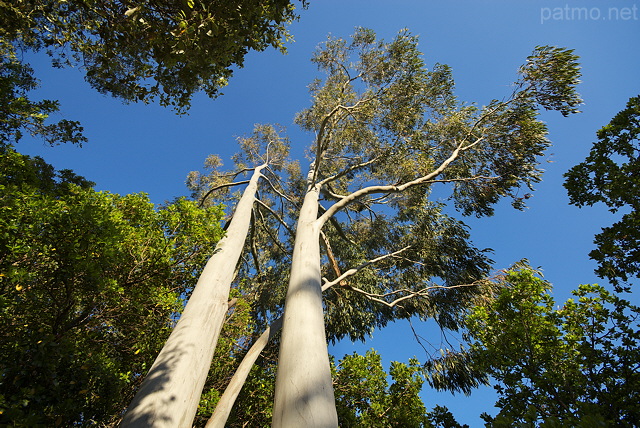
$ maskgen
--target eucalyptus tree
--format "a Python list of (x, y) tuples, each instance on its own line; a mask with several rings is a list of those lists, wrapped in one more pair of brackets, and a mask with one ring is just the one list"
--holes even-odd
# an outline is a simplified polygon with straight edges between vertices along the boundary
[[(558, 110), (565, 114), (573, 113), (581, 101), (574, 88), (580, 72), (573, 52), (553, 47), (538, 47), (519, 70), (520, 76), (511, 94), (482, 108), (460, 103), (453, 94), (453, 83), (449, 69), (441, 65), (428, 72), (417, 48), (417, 39), (404, 30), (390, 43), (378, 42), (371, 30), (359, 29), (349, 43), (341, 39), (329, 39), (312, 58), (328, 76), (312, 86), (313, 104), (296, 118), (304, 129), (315, 132), (311, 163), (304, 181), (305, 192), (298, 219), (285, 306), (274, 403), (274, 426), (338, 426), (327, 354), (323, 309), (320, 241), (323, 228), (334, 217), (347, 237), (335, 246), (327, 242), (327, 259), (337, 259), (334, 278), (325, 281), (366, 299), (371, 305), (366, 317), (377, 317), (385, 307), (396, 318), (412, 312), (434, 317), (443, 327), (456, 328), (455, 305), (468, 304), (478, 288), (473, 286), (486, 274), (487, 262), (482, 253), (469, 247), (459, 224), (442, 213), (442, 207), (428, 199), (431, 189), (440, 184), (463, 214), (491, 215), (493, 203), (508, 195), (517, 207), (521, 206), (520, 188), (539, 181), (542, 174), (536, 163), (548, 145), (545, 126), (537, 117), (539, 107)], [(359, 267), (346, 268), (355, 261), (382, 253), (390, 256), (356, 279)], [(327, 328), (338, 328), (332, 321), (350, 310), (327, 308)], [(364, 312), (350, 297), (340, 305)]]
[[(466, 225), (447, 214), (449, 200), (464, 215), (492, 215), (494, 203), (508, 196), (516, 208), (523, 208), (522, 187), (529, 189), (542, 178), (537, 161), (549, 145), (545, 125), (537, 118), (540, 108), (558, 110), (565, 115), (576, 112), (581, 101), (574, 89), (580, 75), (576, 56), (569, 50), (553, 47), (537, 47), (520, 71), (511, 93), (482, 107), (457, 100), (449, 67), (437, 64), (428, 71), (417, 47), (417, 38), (404, 30), (391, 42), (378, 41), (372, 30), (358, 29), (350, 41), (333, 37), (318, 48), (312, 59), (327, 76), (312, 83), (313, 104), (298, 115), (295, 122), (315, 135), (309, 151), (310, 165), (305, 175), (292, 165), (287, 176), (264, 189), (254, 216), (263, 222), (254, 229), (265, 231), (256, 242), (272, 242), (260, 248), (249, 243), (250, 254), (240, 265), (240, 277), (255, 296), (256, 319), (265, 324), (283, 314), (272, 426), (338, 426), (326, 340), (362, 339), (391, 320), (414, 317), (433, 318), (444, 329), (458, 329), (466, 307), (484, 299), (491, 286), (484, 280), (491, 266), (486, 251), (473, 248)], [(458, 384), (472, 385), (479, 380), (471, 375), (457, 379)]]
[[(250, 226), (259, 180), (268, 175), (270, 168), (277, 172), (282, 166), (282, 161), (287, 155), (288, 146), (286, 141), (277, 137), (272, 128), (264, 127), (256, 130), (256, 136), (241, 140), (241, 144), (256, 166), (252, 167), (244, 165), (237, 171), (224, 175), (214, 174), (218, 181), (212, 183), (202, 176), (199, 181), (205, 181), (210, 190), (203, 197), (202, 206), (209, 195), (217, 190), (225, 189), (238, 185), (229, 179), (245, 172), (252, 172), (250, 180), (239, 183), (246, 185), (226, 227), (226, 234), (217, 244), (213, 254), (204, 267), (183, 311), (176, 325), (146, 376), (144, 381), (129, 407), (121, 426), (190, 426), (199, 405), (201, 395), (224, 321), (230, 306), (229, 299), (231, 286)], [(209, 159), (209, 166), (215, 169), (219, 161), (214, 157)], [(264, 151), (260, 152), (259, 143), (267, 141)], [(191, 177), (191, 181), (198, 181), (197, 177)], [(203, 183), (191, 185), (202, 187)]]

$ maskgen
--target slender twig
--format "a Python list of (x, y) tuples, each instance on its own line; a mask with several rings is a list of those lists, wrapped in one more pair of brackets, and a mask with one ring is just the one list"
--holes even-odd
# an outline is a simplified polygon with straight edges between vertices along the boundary
[[(391, 308), (403, 301), (416, 297), (423, 297), (428, 296), (428, 292), (435, 289), (450, 289), (473, 286), (477, 285), (477, 282), (469, 284), (464, 284), (449, 286), (433, 285), (435, 286), (426, 287), (420, 290), (416, 291), (405, 289), (395, 290), (385, 294), (370, 293), (352, 286), (347, 289), (360, 293), (368, 299), (382, 304)], [(383, 298), (403, 292), (410, 293), (406, 295), (396, 299), (391, 302), (386, 302)]]
[(206, 199), (208, 197), (214, 192), (223, 188), (232, 187), (234, 186), (247, 184), (251, 181), (250, 180), (246, 180), (244, 181), (227, 183), (216, 186), (208, 190), (206, 194), (202, 197), (200, 202), (199, 207), (203, 206)]
[[(406, 247), (391, 253), (386, 254), (370, 260), (354, 268), (349, 269), (337, 278), (332, 281), (327, 281), (323, 284), (322, 289), (323, 291), (339, 283), (356, 274), (363, 269), (368, 267), (383, 260), (387, 258), (395, 257), (412, 247), (407, 246)], [(353, 287), (349, 287), (349, 289), (355, 289)]]

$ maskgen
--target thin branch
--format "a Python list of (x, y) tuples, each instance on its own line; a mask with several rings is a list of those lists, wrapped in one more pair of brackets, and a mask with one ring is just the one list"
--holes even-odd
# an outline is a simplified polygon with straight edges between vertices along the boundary
[(254, 263), (256, 271), (259, 277), (262, 275), (260, 267), (259, 258), (257, 252), (256, 246), (255, 245), (256, 241), (255, 236), (256, 224), (255, 207), (251, 212), (251, 222), (254, 226), (251, 228), (250, 239), (250, 250)]
[(369, 186), (354, 192), (332, 205), (318, 220), (322, 224), (325, 222), (338, 211), (345, 207), (354, 200), (367, 195), (375, 193), (399, 193), (409, 188), (430, 183), (434, 177), (439, 175), (459, 156), (460, 152), (480, 142), (483, 138), (481, 137), (475, 142), (465, 147), (460, 142), (447, 159), (442, 162), (439, 167), (434, 170), (430, 173), (426, 175), (400, 185), (387, 185)]
[[(392, 253), (389, 253), (370, 260), (358, 266), (358, 267), (349, 269), (337, 278), (332, 281), (326, 281), (322, 287), (322, 291), (324, 291), (332, 286), (340, 283), (350, 277), (353, 276), (363, 269), (387, 258), (396, 257), (403, 252), (412, 247), (407, 246), (403, 248)], [(347, 288), (356, 290), (358, 290), (350, 286)]]
[[(339, 236), (347, 242), (355, 246), (359, 245), (356, 243), (346, 235), (340, 224), (338, 222), (334, 217), (329, 218), (329, 222), (335, 229)], [(323, 212), (327, 211), (326, 210), (323, 206), (319, 204), (319, 210)]]
[[(336, 259), (334, 255), (329, 241), (325, 233), (321, 229), (320, 233), (324, 244), (327, 251), (327, 256), (332, 267), (337, 277), (340, 277), (342, 274)], [(340, 286), (346, 286), (349, 284), (344, 280), (339, 282)]]
[(293, 204), (295, 203), (292, 199), (277, 188), (271, 181), (268, 177), (263, 175), (263, 179), (267, 182), (268, 186), (279, 196), (283, 199)]
[[(475, 286), (479, 282), (475, 282), (470, 284), (464, 284), (449, 286), (445, 286), (437, 285), (423, 288), (423, 289), (416, 291), (405, 289), (395, 290), (391, 292), (382, 294), (370, 293), (352, 286), (347, 289), (360, 293), (368, 299), (382, 304), (391, 308), (403, 301), (416, 297), (423, 297), (428, 296), (428, 292), (435, 289), (450, 289)], [(403, 292), (408, 294), (390, 302), (383, 300), (386, 297)]]
[(318, 183), (322, 186), (329, 182), (334, 181), (341, 177), (342, 177), (355, 170), (361, 168), (368, 166), (378, 161), (384, 155), (379, 155), (368, 161), (353, 165), (343, 170), (332, 176), (328, 177)]
[(251, 181), (249, 180), (244, 180), (246, 181), (236, 182), (232, 182), (219, 185), (214, 187), (207, 191), (207, 193), (202, 197), (199, 206), (200, 209), (203, 206), (206, 199), (208, 197), (214, 192), (223, 188), (231, 187), (239, 185), (247, 184)]
[(282, 224), (289, 234), (293, 236), (294, 234), (293, 230), (289, 227), (289, 226), (281, 217), (278, 213), (277, 213), (271, 208), (262, 201), (260, 199), (256, 199), (257, 204), (264, 208), (265, 209), (272, 214), (279, 223)]
[[(266, 226), (266, 222), (262, 213), (258, 210), (260, 217), (262, 226), (264, 231), (275, 245), (285, 254), (289, 255), (289, 253), (283, 246), (277, 236), (273, 236), (271, 232), (272, 232), (270, 228)], [(268, 208), (262, 201), (258, 200), (256, 201), (262, 206)], [(282, 221), (278, 215), (272, 211), (272, 212), (281, 223)], [(290, 234), (293, 233), (285, 223), (285, 227)]]

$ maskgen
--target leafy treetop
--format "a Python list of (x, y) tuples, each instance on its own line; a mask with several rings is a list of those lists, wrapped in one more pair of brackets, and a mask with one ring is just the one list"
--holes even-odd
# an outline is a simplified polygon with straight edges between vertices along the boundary
[[(157, 0), (79, 1), (19, 0), (11, 2), (0, 2), (0, 39), (34, 50), (45, 49), (54, 59), (54, 65), (78, 63), (85, 69), (88, 82), (100, 92), (110, 94), (129, 102), (141, 100), (147, 102), (157, 98), (162, 105), (171, 105), (179, 111), (188, 110), (192, 95), (201, 89), (210, 97), (218, 96), (232, 74), (234, 67), (242, 67), (245, 55), (251, 50), (262, 51), (271, 46), (284, 51), (284, 42), (290, 38), (285, 26), (297, 17), (294, 5), (290, 0), (270, 0), (258, 2), (250, 0), (185, 0), (175, 1)], [(302, 0), (302, 5), (306, 8), (306, 0)]]
[(565, 184), (571, 203), (580, 207), (603, 203), (614, 213), (621, 209), (624, 213), (621, 220), (610, 226), (604, 228), (595, 238), (596, 249), (590, 252), (590, 257), (598, 262), (597, 275), (608, 280), (619, 290), (628, 289), (627, 283), (631, 278), (640, 276), (640, 95), (629, 99), (626, 108), (618, 113), (609, 123), (597, 132), (597, 139), (585, 161), (571, 168), (565, 175), (566, 180)]
[(495, 299), (472, 310), (468, 322), (472, 361), (478, 371), (486, 371), (495, 381), (499, 398), (495, 406), (501, 409), (495, 418), (483, 416), (492, 427), (530, 426), (560, 427), (565, 426), (588, 427), (616, 425), (626, 427), (638, 426), (640, 419), (639, 393), (640, 389), (640, 347), (640, 308), (597, 285), (582, 285), (573, 292), (575, 299), (570, 299), (558, 307), (551, 296), (551, 285), (528, 266), (507, 271), (499, 280), (503, 287)]

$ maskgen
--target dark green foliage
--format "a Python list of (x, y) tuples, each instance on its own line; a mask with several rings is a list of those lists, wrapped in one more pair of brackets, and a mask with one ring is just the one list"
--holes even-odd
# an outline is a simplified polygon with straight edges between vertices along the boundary
[(469, 428), (469, 426), (465, 424), (463, 425), (459, 424), (451, 413), (446, 407), (437, 405), (427, 414), (427, 419), (430, 425), (426, 425), (429, 427), (438, 428)]
[(0, 425), (53, 426), (104, 424), (116, 421), (169, 333), (175, 314), (181, 310), (181, 297), (192, 288), (197, 278), (195, 274), (211, 252), (222, 233), (218, 224), (221, 214), (219, 209), (198, 210), (193, 202), (179, 200), (157, 211), (144, 194), (121, 196), (93, 190), (90, 183), (68, 171), (57, 172), (39, 158), (28, 158), (4, 146), (0, 161), (0, 325)]
[(293, 3), (288, 0), (272, 0), (257, 2), (250, 0), (183, 0), (179, 1), (147, 0), (132, 2), (126, 0), (110, 1), (56, 1), (44, 0), (32, 1), (20, 0), (12, 2), (0, 2), (0, 37), (10, 43), (36, 50), (44, 49), (53, 57), (55, 66), (79, 63), (85, 71), (88, 82), (100, 92), (111, 94), (128, 102), (158, 99), (162, 105), (173, 105), (179, 112), (188, 109), (192, 95), (201, 90), (211, 97), (217, 96), (230, 78), (234, 67), (242, 67), (245, 55), (251, 50), (262, 51), (271, 46), (284, 51), (284, 42), (290, 37), (285, 26), (297, 17)]
[(640, 277), (640, 96), (630, 98), (625, 109), (618, 113), (609, 123), (597, 132), (598, 141), (594, 144), (588, 157), (565, 174), (566, 180), (565, 184), (571, 203), (580, 207), (593, 205), (600, 202), (606, 204), (613, 214), (622, 209), (623, 217), (611, 226), (603, 228), (601, 233), (595, 236), (596, 249), (588, 255), (599, 264), (596, 272), (600, 277), (608, 279), (618, 290), (627, 289), (632, 278)]
[(389, 427), (416, 428), (468, 428), (468, 425), (459, 425), (446, 407), (436, 406), (428, 413), (419, 395), (423, 384), (422, 369), (417, 360), (411, 359), (408, 364), (397, 362), (392, 362), (388, 373), (383, 369), (380, 355), (373, 349), (362, 355), (357, 354), (347, 355), (333, 367), (337, 410), (341, 427), (376, 427), (385, 428)]
[(640, 423), (640, 323), (640, 309), (597, 285), (582, 285), (573, 293), (576, 298), (568, 300), (561, 308), (556, 305), (550, 294), (551, 285), (529, 268), (510, 270), (499, 280), (505, 288), (488, 304), (473, 309), (467, 323), (473, 344), (470, 351), (476, 368), (486, 372), (498, 383), (495, 387), (500, 396), (496, 406), (501, 410), (495, 418), (484, 416), (489, 425), (498, 427), (529, 426), (578, 426), (582, 427), (611, 426), (635, 427)]
[[(373, 351), (368, 351), (364, 356), (355, 354), (345, 356), (335, 367), (334, 376), (334, 382), (339, 421), (341, 426), (348, 427), (364, 426), (369, 427), (423, 427), (426, 423), (426, 410), (419, 396), (423, 382), (420, 365), (416, 360), (412, 360), (407, 364), (392, 362), (388, 375), (382, 367), (380, 355)], [(388, 383), (388, 376), (391, 380), (391, 384)]]
[(50, 114), (58, 111), (59, 106), (57, 101), (46, 100), (35, 102), (28, 98), (28, 93), (36, 88), (38, 84), (29, 65), (18, 60), (12, 46), (0, 39), (0, 146), (5, 146), (17, 143), (23, 136), (25, 132), (43, 138), (48, 144), (53, 145), (68, 142), (80, 145), (87, 140), (82, 134), (83, 128), (75, 121), (62, 120), (54, 124), (44, 124)]

